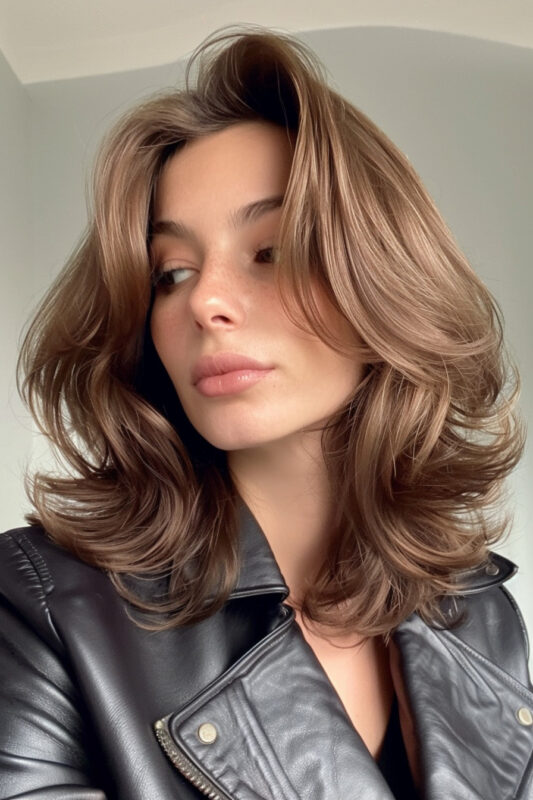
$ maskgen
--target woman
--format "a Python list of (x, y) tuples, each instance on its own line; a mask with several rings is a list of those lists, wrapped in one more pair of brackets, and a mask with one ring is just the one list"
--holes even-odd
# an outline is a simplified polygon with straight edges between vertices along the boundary
[(523, 625), (504, 583), (515, 566), (488, 550), (506, 527), (492, 512), (503, 479), (519, 459), (523, 437), (511, 411), (516, 391), (504, 361), (498, 308), (462, 256), (406, 159), (366, 117), (328, 87), (311, 55), (290, 37), (258, 31), (220, 35), (203, 46), (196, 84), (146, 102), (117, 124), (97, 164), (93, 218), (81, 246), (45, 300), (27, 335), (21, 359), (26, 399), (67, 466), (66, 474), (34, 476), (32, 526), (2, 536), (0, 798), (138, 799), (175, 798), (274, 799), (521, 798), (532, 797), (533, 703)]

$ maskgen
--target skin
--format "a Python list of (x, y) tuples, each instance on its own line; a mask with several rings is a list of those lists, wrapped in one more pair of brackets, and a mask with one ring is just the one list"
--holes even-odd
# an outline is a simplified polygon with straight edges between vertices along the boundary
[[(265, 122), (243, 122), (185, 144), (164, 167), (156, 196), (153, 224), (167, 231), (154, 235), (152, 256), (157, 270), (169, 274), (177, 283), (157, 289), (151, 319), (151, 337), (189, 419), (203, 437), (228, 453), (228, 462), (236, 487), (263, 529), (290, 590), (289, 602), (295, 606), (327, 550), (333, 502), (320, 444), (320, 427), (353, 393), (363, 375), (364, 365), (355, 358), (339, 354), (312, 333), (305, 333), (288, 318), (281, 303), (270, 258), (279, 231), (281, 208), (270, 209), (254, 220), (236, 227), (229, 216), (239, 208), (263, 198), (285, 195), (292, 159), (291, 142), (283, 129)], [(298, 610), (295, 614), (304, 634), (343, 701), (352, 720), (372, 753), (377, 754), (385, 730), (392, 696), (388, 657), (380, 640), (344, 635), (333, 640), (322, 631), (305, 628)], [(229, 351), (251, 357), (273, 368), (259, 382), (236, 394), (206, 398), (193, 383), (191, 373), (200, 356)], [(353, 332), (317, 289), (317, 300), (330, 329), (350, 343), (355, 341)], [(188, 226), (190, 236), (176, 235), (176, 223)]]

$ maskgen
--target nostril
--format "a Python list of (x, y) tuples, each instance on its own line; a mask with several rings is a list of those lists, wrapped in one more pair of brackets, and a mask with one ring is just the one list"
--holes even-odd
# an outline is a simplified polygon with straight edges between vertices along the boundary
[(216, 315), (211, 318), (212, 323), (217, 323), (226, 324), (231, 323), (231, 319), (229, 317), (222, 315)]

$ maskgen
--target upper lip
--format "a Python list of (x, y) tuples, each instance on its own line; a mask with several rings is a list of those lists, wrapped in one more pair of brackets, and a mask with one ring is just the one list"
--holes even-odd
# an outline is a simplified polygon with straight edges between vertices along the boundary
[(202, 356), (195, 364), (192, 371), (192, 383), (196, 384), (203, 378), (227, 373), (239, 370), (251, 369), (260, 370), (272, 369), (272, 367), (256, 360), (240, 354), (234, 353), (226, 353), (222, 352), (211, 355)]

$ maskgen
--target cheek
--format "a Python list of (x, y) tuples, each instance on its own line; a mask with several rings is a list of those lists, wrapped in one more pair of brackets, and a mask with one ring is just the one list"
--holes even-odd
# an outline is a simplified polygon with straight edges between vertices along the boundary
[(323, 342), (316, 341), (305, 349), (305, 359), (307, 379), (314, 387), (315, 396), (322, 398), (325, 402), (329, 400), (334, 406), (343, 402), (351, 396), (363, 378), (364, 366), (361, 360), (352, 356), (344, 356), (333, 349)]
[(335, 403), (343, 402), (351, 396), (362, 379), (363, 369), (362, 365), (353, 359), (342, 358), (336, 353), (323, 361), (323, 369), (317, 377), (321, 384), (320, 391), (327, 397), (329, 394)]
[(173, 380), (177, 369), (182, 359), (182, 354), (180, 345), (183, 341), (183, 337), (180, 324), (180, 315), (175, 308), (171, 308), (169, 304), (165, 304), (164, 297), (160, 300), (156, 299), (152, 311), (150, 323), (150, 330), (153, 343), (161, 361)]

